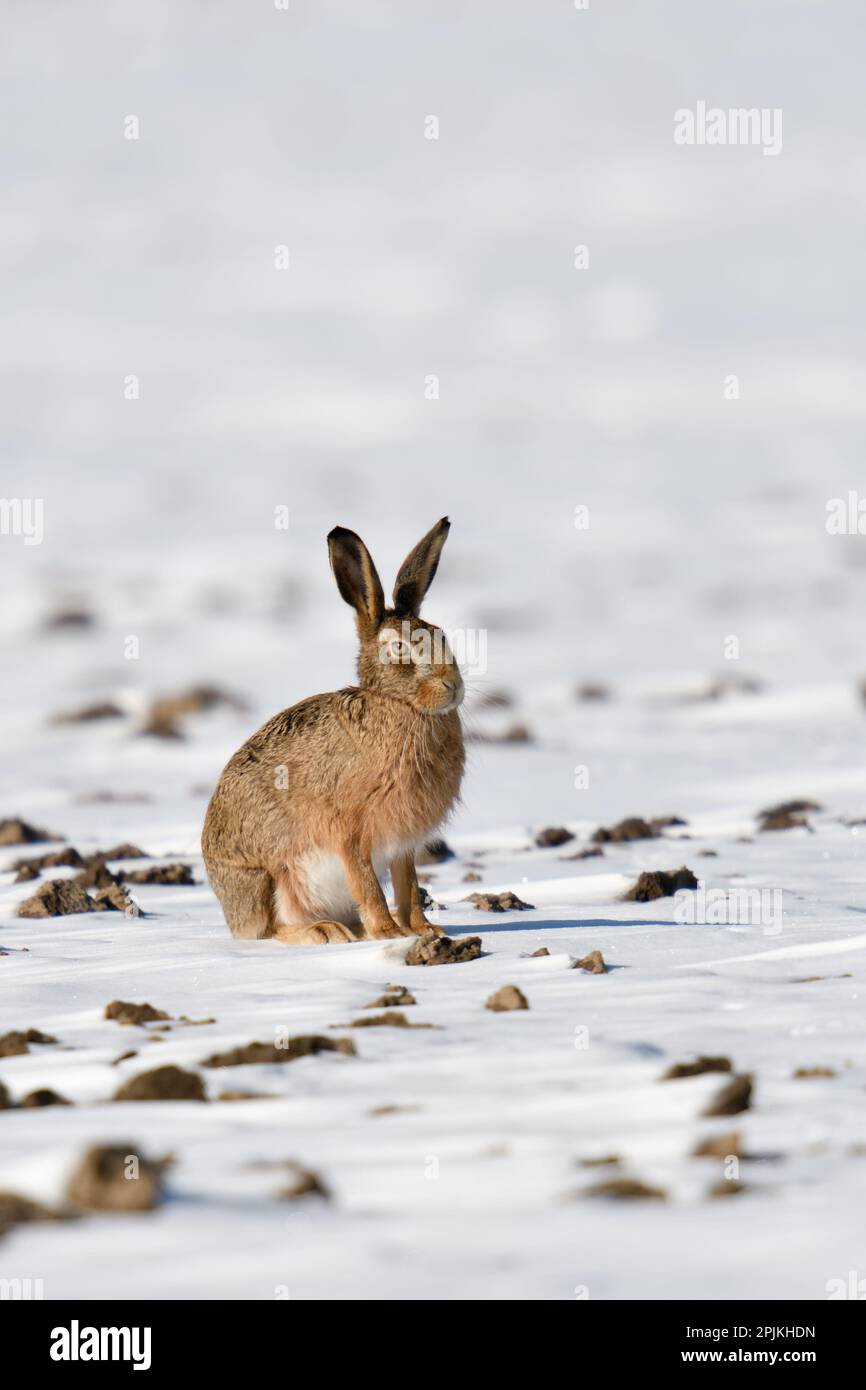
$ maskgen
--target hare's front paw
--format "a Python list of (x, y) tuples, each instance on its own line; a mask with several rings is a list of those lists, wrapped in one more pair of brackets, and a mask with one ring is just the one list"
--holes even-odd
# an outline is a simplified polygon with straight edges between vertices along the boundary
[(422, 914), (420, 917), (411, 919), (411, 929), (413, 934), (420, 936), (431, 932), (438, 937), (444, 936), (445, 932), (441, 926), (429, 920)]
[(422, 915), (410, 919), (409, 927), (403, 926), (396, 915), (392, 914), (392, 919), (401, 929), (400, 935), (412, 935), (421, 936), (430, 931), (439, 937), (445, 935), (443, 929), (438, 925), (430, 921)]
[(389, 939), (410, 936), (414, 934), (411, 928), (403, 926), (396, 917), (392, 915), (389, 921), (384, 921), (375, 925), (365, 924), (367, 937), (375, 939)]

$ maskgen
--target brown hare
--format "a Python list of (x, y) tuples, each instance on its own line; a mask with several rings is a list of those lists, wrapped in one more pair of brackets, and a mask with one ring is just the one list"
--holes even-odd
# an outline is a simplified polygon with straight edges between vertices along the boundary
[[(463, 682), (442, 630), (420, 619), (419, 608), (434, 576), (451, 523), (443, 517), (404, 560), (395, 583), (392, 608), (386, 608), (379, 576), (366, 546), (356, 533), (338, 526), (327, 536), (331, 566), (342, 598), (355, 609), (360, 648), (358, 663), (359, 685), (307, 698), (273, 717), (238, 750), (225, 767), (208, 808), (201, 840), (206, 870), (233, 935), (248, 938), (274, 937), (296, 945), (420, 934), (432, 927), (423, 914), (415, 868), (414, 852), (444, 820), (458, 798), (464, 766), (464, 748), (458, 708), (464, 696)], [(392, 917), (378, 878), (389, 867), (397, 906)]]

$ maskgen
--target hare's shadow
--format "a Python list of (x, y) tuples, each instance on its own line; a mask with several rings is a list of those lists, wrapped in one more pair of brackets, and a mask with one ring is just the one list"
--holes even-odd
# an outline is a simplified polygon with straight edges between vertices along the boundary
[(471, 934), (472, 930), (487, 932), (517, 932), (594, 930), (604, 928), (627, 927), (669, 927), (676, 924), (664, 919), (629, 920), (594, 918), (572, 921), (553, 920), (543, 921), (536, 920), (526, 921), (510, 920), (506, 922), (486, 922), (476, 926), (471, 923), (452, 926), (448, 924), (449, 934)]

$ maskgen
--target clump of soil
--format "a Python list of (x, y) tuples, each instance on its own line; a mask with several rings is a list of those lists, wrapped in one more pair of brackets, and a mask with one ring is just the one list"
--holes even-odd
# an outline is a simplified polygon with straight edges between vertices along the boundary
[(75, 880), (50, 880), (39, 888), (37, 892), (18, 905), (17, 916), (25, 918), (43, 918), (52, 916), (83, 913), (94, 911), (94, 904), (82, 884)]
[(228, 1102), (265, 1099), (272, 1099), (276, 1098), (274, 1094), (240, 1090), (226, 1090), (219, 1093), (216, 1098), (218, 1102)]
[(601, 952), (597, 950), (593, 950), (584, 957), (574, 961), (570, 968), (583, 970), (589, 973), (597, 974), (606, 973), (607, 967)]
[(9, 1093), (4, 1084), (0, 1081), (0, 1110), (5, 1110), (13, 1108), (13, 1104)]
[(119, 844), (103, 850), (96, 851), (95, 855), (88, 857), (99, 859), (103, 861), (149, 858), (149, 854), (130, 842), (123, 842)]
[(38, 828), (20, 818), (0, 819), (0, 846), (57, 841), (61, 840), (65, 837), (54, 835), (43, 829)]
[(414, 1005), (418, 1002), (404, 985), (385, 985), (385, 992), (376, 1000), (364, 1006), (366, 1008), (380, 1008), (403, 1007)]
[(623, 901), (649, 902), (667, 896), (673, 896), (676, 892), (684, 889), (695, 890), (698, 886), (698, 880), (691, 870), (683, 865), (679, 869), (670, 871), (646, 871), (641, 873), (638, 879), (623, 895)]
[(50, 1088), (40, 1088), (32, 1091), (23, 1097), (20, 1103), (22, 1108), (39, 1108), (51, 1106), (68, 1106), (72, 1104), (69, 1100)]
[(796, 1069), (793, 1074), (793, 1079), (834, 1078), (837, 1073), (832, 1067), (820, 1066), (802, 1067)]
[(709, 1137), (699, 1142), (693, 1151), (693, 1157), (710, 1157), (724, 1160), (731, 1157), (743, 1158), (742, 1139), (740, 1132), (733, 1131)]
[(808, 799), (795, 799), (780, 803), (759, 812), (759, 818), (780, 814), (794, 814), (810, 812), (819, 812), (824, 809), (821, 804)]
[(587, 682), (575, 687), (575, 698), (582, 702), (597, 702), (606, 701), (611, 698), (610, 688), (600, 683), (592, 682)]
[(734, 1070), (731, 1060), (723, 1056), (708, 1056), (702, 1055), (690, 1062), (674, 1064), (659, 1078), (663, 1081), (688, 1078), (708, 1073), (730, 1073)]
[(823, 808), (811, 800), (799, 799), (781, 803), (776, 806), (764, 809), (758, 813), (759, 831), (774, 831), (800, 827), (811, 829), (805, 815), (806, 812), (818, 812)]
[(786, 812), (764, 816), (759, 826), (759, 831), (779, 831), (794, 828), (802, 828), (811, 829), (805, 816)]
[(118, 1000), (114, 1000), (106, 1005), (104, 1016), (106, 1020), (112, 1020), (126, 1026), (141, 1025), (153, 1022), (170, 1020), (171, 1016), (167, 1013), (145, 1002), (139, 1003)]
[(710, 681), (704, 689), (687, 695), (683, 697), (686, 703), (709, 702), (720, 700), (730, 695), (745, 694), (760, 694), (764, 687), (762, 682), (752, 677), (745, 677), (723, 676)]
[(95, 887), (104, 888), (121, 883), (121, 876), (109, 870), (103, 857), (95, 855), (89, 857), (85, 862), (86, 866), (81, 873), (77, 874), (73, 882), (83, 887)]
[(628, 817), (612, 827), (600, 827), (594, 832), (592, 839), (594, 843), (622, 843), (642, 839), (658, 838), (658, 830), (653, 828), (651, 823), (639, 817)]
[(434, 839), (426, 843), (416, 854), (415, 859), (416, 865), (426, 866), (444, 862), (454, 857), (454, 852), (443, 839)]
[(36, 1222), (68, 1219), (68, 1213), (56, 1210), (16, 1193), (8, 1191), (0, 1191), (0, 1236), (8, 1228), (15, 1225)]
[(479, 882), (482, 880), (482, 875), (473, 870), (471, 870), (463, 875), (462, 882), (466, 883)]
[(480, 732), (476, 730), (471, 731), (466, 735), (467, 741), (491, 744), (528, 744), (534, 741), (532, 732), (526, 724), (517, 722), (511, 725), (501, 735), (494, 735)]
[(604, 851), (599, 844), (597, 846), (582, 849), (570, 855), (560, 856), (560, 858), (563, 862), (578, 861), (600, 857), (604, 857)]
[(444, 936), (439, 936), (434, 932), (430, 931), (414, 939), (405, 958), (405, 964), (413, 966), (434, 966), (453, 963), (462, 963), (478, 958), (481, 953), (481, 938), (476, 936), (470, 936), (454, 939)]
[(367, 1112), (370, 1117), (379, 1117), (392, 1114), (405, 1113), (416, 1113), (420, 1111), (422, 1107), (416, 1105), (384, 1104), (373, 1108)]
[(535, 835), (535, 845), (539, 847), (557, 847), (575, 840), (574, 834), (565, 827), (552, 826), (543, 828)]
[(392, 1010), (374, 1016), (360, 1017), (346, 1025), (338, 1025), (336, 1026), (363, 1027), (388, 1027), (411, 1028), (431, 1028), (435, 1025), (428, 1023), (411, 1023), (403, 1012)]
[(107, 700), (89, 704), (73, 709), (60, 712), (51, 718), (50, 722), (55, 725), (62, 725), (93, 722), (116, 719), (125, 717), (125, 711), (118, 705), (112, 701)]
[(289, 1168), (292, 1175), (290, 1183), (276, 1194), (279, 1199), (292, 1201), (312, 1196), (319, 1197), (327, 1201), (331, 1200), (332, 1194), (320, 1176), (313, 1171), (293, 1161), (289, 1161), (285, 1166)]
[(485, 1003), (487, 1009), (495, 1011), (529, 1010), (528, 1001), (520, 989), (513, 985), (505, 985), (488, 997)]
[(165, 738), (180, 738), (184, 737), (180, 722), (185, 716), (223, 706), (242, 711), (248, 708), (242, 700), (214, 685), (203, 684), (173, 695), (158, 697), (152, 701), (145, 724), (141, 730), (142, 734)]
[(96, 620), (93, 613), (81, 605), (65, 607), (57, 610), (45, 619), (44, 625), (47, 630), (64, 630), (89, 628), (95, 625)]
[(753, 1089), (753, 1080), (750, 1074), (736, 1075), (719, 1091), (706, 1109), (702, 1112), (705, 1117), (726, 1116), (738, 1114), (750, 1109)]
[(724, 1179), (709, 1189), (707, 1196), (713, 1199), (723, 1198), (740, 1194), (747, 1189), (747, 1185), (735, 1179)]
[(123, 871), (123, 877), (126, 882), (140, 884), (154, 884), (190, 886), (195, 883), (191, 866), (178, 862), (162, 866), (155, 865), (142, 869)]
[(618, 1166), (621, 1162), (619, 1155), (604, 1155), (599, 1157), (588, 1157), (578, 1160), (578, 1166), (585, 1168), (593, 1168), (611, 1166)]
[(667, 1200), (667, 1193), (662, 1189), (650, 1186), (636, 1179), (624, 1177), (602, 1181), (586, 1189), (586, 1195), (592, 1197), (604, 1197), (619, 1200)]
[(314, 1055), (325, 1051), (356, 1055), (355, 1041), (347, 1038), (334, 1039), (321, 1035), (301, 1035), (288, 1040), (284, 1048), (269, 1043), (255, 1042), (210, 1056), (200, 1064), (206, 1067), (229, 1067), (250, 1064), (290, 1062), (304, 1056)]
[(67, 1197), (80, 1209), (96, 1211), (146, 1211), (156, 1209), (162, 1198), (163, 1171), (169, 1166), (170, 1159), (153, 1160), (137, 1154), (133, 1143), (93, 1146), (84, 1153), (69, 1179), (67, 1186)]
[(123, 884), (113, 883), (105, 887), (98, 889), (93, 895), (92, 902), (96, 911), (114, 910), (122, 912), (126, 917), (138, 917), (142, 915), (141, 909), (131, 896)]
[(173, 1065), (165, 1065), (132, 1077), (119, 1088), (114, 1097), (114, 1101), (195, 1101), (202, 1102), (207, 1100), (203, 1079), (197, 1074)]
[(531, 953), (530, 954), (529, 958), (536, 958), (549, 956), (551, 951), (546, 947), (541, 947)]
[(68, 867), (83, 868), (85, 863), (84, 859), (74, 847), (69, 846), (62, 849), (33, 857), (16, 860), (11, 867), (17, 872), (16, 882), (28, 881), (36, 877), (46, 868), (63, 866)]
[(58, 1039), (33, 1028), (21, 1031), (15, 1030), (0, 1036), (0, 1057), (7, 1057), (26, 1054), (29, 1050), (29, 1044), (36, 1044), (47, 1045), (56, 1043)]
[(515, 702), (513, 695), (504, 689), (498, 689), (481, 694), (476, 701), (478, 709), (499, 709), (512, 708)]
[(477, 910), (495, 912), (534, 910), (534, 906), (521, 900), (511, 890), (496, 894), (472, 893), (462, 900), (473, 902)]

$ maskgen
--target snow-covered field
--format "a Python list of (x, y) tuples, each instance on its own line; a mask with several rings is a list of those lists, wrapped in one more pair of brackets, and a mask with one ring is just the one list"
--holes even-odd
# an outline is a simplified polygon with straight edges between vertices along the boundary
[[(59, 1040), (0, 1060), (11, 1101), (50, 1086), (73, 1105), (0, 1110), (0, 1188), (54, 1206), (81, 1151), (97, 1141), (175, 1157), (156, 1211), (14, 1226), (0, 1240), (0, 1279), (42, 1278), (46, 1298), (826, 1298), (829, 1281), (864, 1275), (866, 885), (863, 674), (866, 536), (827, 534), (826, 506), (862, 481), (864, 289), (855, 230), (862, 218), (854, 6), (609, 7), (292, 4), (287, 14), (226, 4), (49, 6), (16, 13), (0, 93), (15, 198), (4, 225), (4, 497), (44, 500), (43, 543), (3, 534), (1, 817), (23, 816), (85, 853), (130, 840), (160, 861), (192, 864), (195, 886), (131, 886), (144, 917), (105, 913), (24, 920), (15, 911), (40, 883), (15, 883), (10, 864), (53, 845), (0, 849), (0, 1032), (37, 1027)], [(275, 710), (352, 680), (353, 625), (328, 572), (324, 535), (337, 522), (361, 531), (388, 581), (411, 544), (445, 511), (454, 523), (426, 616), (486, 636), (487, 669), (469, 675), (469, 764), (462, 806), (445, 832), (456, 857), (425, 870), (448, 935), (480, 934), (481, 958), (435, 969), (405, 966), (400, 942), (306, 949), (231, 940), (203, 876), (198, 838), (208, 794), (228, 754)], [(641, 871), (687, 865), (711, 888), (781, 894), (781, 917), (691, 925), (672, 898), (625, 904), (622, 893)], [(672, 110), (700, 99), (785, 108), (785, 149), (678, 149), (670, 138)], [(214, 1052), (287, 1033), (353, 1038), (357, 1052), (227, 1069), (201, 1066)], [(212, 682), (247, 702), (183, 717), (178, 741), (140, 734), (150, 699)], [(701, 1117), (725, 1076), (660, 1081), (668, 1066), (719, 1055), (755, 1082), (751, 1109), (725, 1119)], [(112, 1102), (125, 1079), (169, 1062), (202, 1074), (209, 1102)], [(635, 814), (687, 823), (578, 861), (595, 828)], [(434, 1028), (348, 1028), (390, 982), (412, 989), (408, 1020)], [(691, 1156), (698, 1142), (738, 1132), (742, 1191), (714, 1198), (722, 1160)], [(207, 1023), (136, 1029), (103, 1019), (105, 1004), (119, 997)], [(758, 830), (760, 809), (799, 797), (819, 803), (804, 829)], [(280, 1199), (290, 1159), (317, 1173), (332, 1198)], [(525, 913), (481, 914), (464, 895), (509, 889), (535, 906)], [(586, 1195), (612, 1176), (664, 1190), (667, 1201)], [(115, 720), (54, 725), (57, 713), (111, 699), (125, 712)], [(484, 1000), (506, 983), (524, 991), (529, 1011), (490, 1012)], [(577, 837), (560, 848), (536, 848), (536, 831), (563, 824)], [(592, 949), (605, 956), (605, 975), (569, 968)], [(75, 607), (91, 621), (50, 627), (45, 620)], [(759, 683), (700, 699), (715, 679)], [(577, 700), (582, 682), (603, 682), (609, 699)], [(591, 246), (589, 271), (572, 268), (575, 243)], [(141, 140), (122, 139), (127, 114), (140, 115)], [(740, 375), (741, 399), (724, 399), (726, 374)], [(427, 114), (440, 114), (440, 140), (424, 140)], [(127, 374), (140, 376), (140, 400), (123, 399)], [(286, 243), (290, 270), (273, 269), (274, 246)], [(485, 708), (483, 696), (505, 690), (511, 707)], [(531, 741), (496, 741), (518, 723)], [(267, 1097), (222, 1101), (227, 1088)]]

